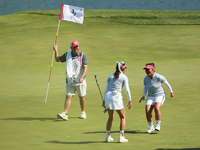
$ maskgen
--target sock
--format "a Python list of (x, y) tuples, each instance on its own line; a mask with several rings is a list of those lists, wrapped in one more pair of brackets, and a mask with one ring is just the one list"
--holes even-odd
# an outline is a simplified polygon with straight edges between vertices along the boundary
[(106, 131), (106, 135), (107, 137), (110, 136), (110, 131)]
[(124, 131), (120, 131), (120, 137), (124, 136)]
[(156, 125), (159, 125), (160, 127), (161, 121), (157, 120), (156, 123)]
[(61, 113), (64, 114), (69, 115), (67, 113), (63, 112)]
[(149, 126), (153, 126), (153, 122), (148, 122)]

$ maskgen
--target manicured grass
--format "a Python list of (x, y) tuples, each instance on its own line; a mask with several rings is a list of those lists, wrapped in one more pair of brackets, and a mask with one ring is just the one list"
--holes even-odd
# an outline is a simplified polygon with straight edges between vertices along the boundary
[[(1, 47), (0, 64), (0, 85), (0, 125), (1, 129), (0, 134), (0, 148), (5, 150), (16, 149), (36, 149), (40, 150), (71, 149), (80, 149), (84, 150), (93, 149), (131, 149), (144, 150), (148, 149), (152, 150), (177, 149), (196, 149), (200, 148), (199, 139), (200, 134), (199, 129), (200, 111), (199, 107), (200, 57), (199, 49), (200, 45), (200, 28), (199, 23), (200, 12), (153, 11), (109, 10), (86, 10), (83, 25), (65, 21), (61, 21), (58, 39), (59, 54), (61, 55), (69, 49), (69, 43), (75, 39), (79, 41), (81, 50), (86, 54), (88, 61), (87, 83), (88, 87), (86, 99), (86, 106), (87, 120), (79, 120), (80, 112), (79, 101), (76, 95), (72, 100), (72, 104), (69, 113), (69, 121), (61, 121), (56, 118), (56, 114), (63, 111), (63, 107), (65, 96), (65, 63), (58, 63), (54, 62), (47, 104), (45, 107), (44, 102), (49, 74), (52, 54), (52, 49), (55, 39), (59, 15), (59, 11), (34, 11), (22, 12), (11, 15), (0, 16), (0, 43)], [(125, 135), (129, 142), (120, 144), (117, 143), (119, 135), (119, 119), (116, 114), (113, 124), (111, 133), (115, 141), (110, 143), (104, 143), (107, 114), (104, 114), (101, 105), (101, 98), (93, 75), (97, 75), (102, 92), (104, 93), (107, 77), (115, 71), (116, 61), (125, 61), (128, 66), (126, 73), (128, 77), (133, 101), (133, 106), (131, 110), (126, 109), (127, 121)], [(145, 102), (138, 103), (142, 93), (144, 73), (143, 68), (147, 62), (154, 62), (156, 66), (156, 71), (166, 77), (174, 90), (175, 97), (172, 100), (169, 96), (169, 92), (164, 85), (163, 87), (166, 93), (166, 100), (164, 105), (161, 110), (162, 114), (162, 121), (161, 132), (155, 132), (149, 135), (144, 133), (147, 129), (148, 125), (146, 121), (144, 112)], [(128, 100), (123, 89), (124, 102), (126, 107)]]

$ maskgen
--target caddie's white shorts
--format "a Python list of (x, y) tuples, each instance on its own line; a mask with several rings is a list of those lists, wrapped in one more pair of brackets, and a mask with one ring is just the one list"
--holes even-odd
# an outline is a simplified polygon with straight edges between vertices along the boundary
[(105, 105), (106, 109), (115, 110), (122, 110), (120, 109), (124, 108), (123, 99), (121, 92), (113, 91), (108, 91), (105, 96)]
[(77, 90), (78, 95), (82, 97), (84, 97), (86, 94), (87, 85), (86, 82), (86, 78), (81, 85), (71, 85), (67, 83), (66, 84), (66, 95), (70, 95), (74, 96), (76, 93)]
[(151, 97), (147, 97), (146, 105), (153, 105), (157, 102), (160, 102), (163, 106), (165, 99), (165, 95), (163, 96)]

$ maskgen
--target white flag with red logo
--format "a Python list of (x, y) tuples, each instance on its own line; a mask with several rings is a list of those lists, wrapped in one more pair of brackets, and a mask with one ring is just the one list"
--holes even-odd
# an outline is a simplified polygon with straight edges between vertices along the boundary
[(60, 20), (64, 20), (78, 23), (83, 24), (84, 14), (84, 8), (73, 6), (62, 4), (61, 9), (60, 16)]

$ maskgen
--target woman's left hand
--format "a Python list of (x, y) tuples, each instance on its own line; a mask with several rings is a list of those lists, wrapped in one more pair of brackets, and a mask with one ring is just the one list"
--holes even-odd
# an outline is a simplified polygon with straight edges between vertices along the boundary
[(171, 98), (174, 97), (173, 91), (170, 95)]
[(128, 108), (129, 109), (130, 109), (132, 105), (132, 101), (129, 101), (127, 106)]

